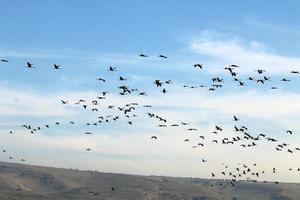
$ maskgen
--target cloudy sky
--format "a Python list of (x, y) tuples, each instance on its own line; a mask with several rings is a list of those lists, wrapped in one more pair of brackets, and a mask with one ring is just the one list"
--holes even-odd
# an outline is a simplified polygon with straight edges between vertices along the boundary
[[(267, 172), (261, 179), (300, 182), (300, 173), (293, 171), (300, 166), (300, 152), (288, 153), (286, 151), (276, 152), (274, 143), (259, 140), (257, 148), (242, 148), (240, 144), (229, 145), (213, 144), (211, 140), (237, 136), (233, 128), (235, 124), (247, 126), (254, 135), (262, 133), (289, 144), (289, 148), (300, 147), (300, 98), (299, 91), (300, 77), (290, 74), (291, 70), (300, 70), (300, 26), (298, 22), (300, 6), (298, 1), (277, 2), (271, 1), (246, 1), (242, 3), (238, 1), (191, 1), (179, 3), (172, 1), (102, 1), (33, 1), (16, 1), (0, 0), (0, 59), (9, 59), (9, 63), (0, 63), (0, 147), (8, 152), (0, 154), (0, 161), (11, 161), (8, 156), (14, 156), (14, 162), (19, 162), (22, 157), (30, 164), (136, 174), (205, 177), (210, 177), (211, 171), (217, 174), (223, 169), (222, 162), (233, 168), (240, 163), (257, 164), (258, 170)], [(129, 126), (124, 118), (115, 123), (106, 123), (95, 126), (85, 126), (87, 122), (94, 123), (100, 115), (117, 114), (118, 110), (112, 111), (106, 108), (110, 105), (122, 106), (131, 102), (154, 105), (150, 110), (139, 106), (135, 112), (139, 116), (133, 120), (133, 125)], [(167, 118), (170, 123), (189, 122), (193, 128), (198, 128), (197, 132), (186, 132), (185, 127), (173, 128), (157, 128), (157, 121), (147, 118), (147, 111)], [(73, 105), (80, 99), (93, 100), (102, 91), (110, 91), (107, 99), (101, 102), (98, 113)], [(117, 87), (121, 84), (117, 79), (119, 75), (127, 77), (127, 84), (146, 92), (148, 96), (142, 97), (137, 95), (119, 96)], [(181, 87), (185, 85), (211, 85), (211, 78), (216, 76), (224, 78), (224, 87), (213, 92), (205, 88), (190, 89)], [(239, 87), (223, 68), (231, 64), (239, 65), (238, 74), (246, 83), (246, 87)], [(261, 85), (246, 80), (248, 76), (257, 76), (255, 69), (266, 69), (266, 76), (271, 77), (271, 82)], [(172, 80), (173, 84), (167, 87), (168, 92), (164, 95), (153, 83), (155, 79)], [(31, 134), (20, 126), (24, 124), (43, 127), (41, 131), (35, 134)], [(190, 148), (202, 140), (198, 136), (205, 135), (205, 148)], [(221, 135), (213, 135), (214, 125), (220, 125), (224, 130)], [(106, 71), (109, 65), (119, 68), (117, 74)], [(194, 63), (202, 63), (205, 69), (199, 70), (193, 68)], [(62, 70), (53, 70), (53, 63), (62, 65)], [(34, 69), (26, 69), (27, 60), (34, 64)], [(106, 84), (95, 81), (99, 77), (107, 79)], [(233, 114), (241, 119), (237, 124), (233, 120)], [(61, 99), (70, 101), (68, 105), (61, 105)], [(167, 59), (157, 58), (159, 54), (168, 55)], [(278, 174), (272, 174), (272, 167), (278, 168)], [(146, 58), (138, 57), (141, 52), (150, 56)], [(150, 140), (151, 135), (157, 135), (159, 140)], [(282, 77), (292, 80), (285, 83), (281, 82)], [(285, 130), (293, 130), (293, 136), (287, 134)], [(50, 124), (51, 128), (45, 129), (44, 124)], [(68, 121), (74, 121), (76, 125), (70, 125)], [(87, 153), (86, 148), (90, 148), (94, 150)], [(279, 90), (270, 90), (274, 85)], [(86, 136), (87, 130), (94, 133)], [(202, 163), (201, 159), (206, 159), (208, 163)], [(58, 121), (60, 126), (53, 125)], [(188, 138), (191, 142), (183, 142)]]

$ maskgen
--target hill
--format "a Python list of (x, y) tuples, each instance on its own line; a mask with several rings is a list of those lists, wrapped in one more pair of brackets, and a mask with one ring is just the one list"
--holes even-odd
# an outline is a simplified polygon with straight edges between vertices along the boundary
[(271, 183), (262, 183), (238, 182), (236, 186), (232, 187), (229, 181), (192, 178), (182, 178), (155, 176), (143, 176), (107, 173), (103, 173), (92, 171), (84, 171), (26, 165), (0, 162), (0, 200), (12, 200), (86, 200), (106, 199), (115, 200), (119, 199), (142, 200), (154, 200), (158, 199), (165, 200), (171, 199), (210, 200), (271, 200), (298, 200), (300, 197), (300, 184), (284, 183), (275, 184)]

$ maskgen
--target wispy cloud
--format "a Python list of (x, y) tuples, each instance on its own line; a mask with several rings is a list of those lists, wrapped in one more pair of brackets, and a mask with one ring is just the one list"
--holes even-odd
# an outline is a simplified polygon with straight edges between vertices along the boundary
[[(296, 57), (292, 57), (284, 56), (277, 54), (270, 50), (270, 48), (263, 44), (256, 41), (243, 42), (239, 39), (235, 38), (227, 39), (213, 38), (205, 36), (201, 36), (190, 44), (190, 48), (193, 52), (204, 56), (208, 56), (216, 63), (220, 63), (220, 65), (224, 65), (235, 64), (242, 66), (239, 72), (244, 73), (253, 73), (255, 69), (262, 68), (269, 71), (267, 73), (288, 73), (292, 70), (299, 70), (300, 62), (300, 58)], [(216, 69), (216, 68), (210, 66), (211, 69), (215, 71), (220, 71), (220, 68)]]
[(266, 21), (263, 20), (259, 18), (253, 14), (250, 14), (246, 16), (246, 18), (245, 23), (248, 25), (252, 25), (252, 26), (271, 31), (273, 31), (285, 34), (291, 34), (295, 36), (299, 35), (300, 34), (300, 30), (296, 28), (292, 27), (294, 28), (289, 27), (274, 23), (273, 21), (273, 23)]

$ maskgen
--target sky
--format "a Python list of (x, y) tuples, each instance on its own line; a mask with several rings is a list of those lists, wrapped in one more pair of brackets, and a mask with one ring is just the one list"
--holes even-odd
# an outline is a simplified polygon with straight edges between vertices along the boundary
[[(34, 0), (20, 1), (0, 0), (0, 58), (9, 60), (9, 63), (0, 63), (0, 148), (7, 149), (7, 153), (0, 154), (0, 161), (12, 161), (7, 157), (12, 154), (15, 163), (25, 158), (27, 164), (31, 164), (135, 174), (201, 177), (209, 177), (212, 171), (221, 171), (223, 162), (233, 167), (240, 163), (258, 163), (259, 169), (268, 171), (262, 179), (290, 182), (300, 182), (300, 174), (294, 171), (288, 172), (289, 167), (295, 169), (300, 168), (299, 153), (275, 152), (273, 143), (261, 142), (258, 147), (243, 149), (238, 145), (214, 145), (209, 140), (236, 136), (233, 130), (234, 123), (232, 117), (236, 114), (241, 120), (238, 125), (246, 125), (255, 133), (263, 133), (287, 143), (292, 147), (300, 147), (299, 110), (300, 112), (299, 77), (288, 73), (293, 70), (300, 70), (300, 26), (298, 22), (300, 10), (299, 1), (189, 1), (176, 2), (171, 0), (161, 1), (101, 1), (91, 0), (87, 2), (78, 0), (62, 1), (53, 0), (38, 1)], [(110, 105), (117, 105), (121, 106), (133, 101), (154, 106), (149, 110), (139, 107), (133, 126), (128, 126), (125, 118), (114, 124), (110, 123), (86, 127), (84, 123), (95, 122), (99, 114), (104, 115), (114, 112), (105, 108)], [(231, 64), (239, 64), (238, 74), (243, 80), (250, 76), (257, 76), (256, 69), (263, 68), (272, 81), (262, 86), (248, 81), (246, 87), (238, 87), (223, 68)], [(146, 112), (153, 112), (163, 116), (173, 123), (184, 121), (189, 122), (199, 130), (195, 133), (186, 132), (183, 128), (157, 128), (157, 122), (147, 118)], [(110, 90), (109, 98), (101, 103), (100, 113), (90, 112), (73, 104), (81, 98), (92, 100), (104, 90)], [(147, 92), (148, 96), (142, 97), (135, 95), (120, 97), (117, 87), (121, 84), (117, 79), (119, 75), (127, 77), (127, 84)], [(210, 92), (205, 88), (193, 89), (183, 88), (182, 85), (208, 85), (216, 75), (224, 78), (224, 87), (214, 92)], [(168, 93), (164, 96), (152, 82), (157, 79), (170, 80), (175, 83), (167, 87)], [(43, 128), (38, 134), (31, 134), (20, 126), (24, 124), (39, 126), (51, 124), (50, 130)], [(203, 149), (190, 147), (199, 141), (199, 134), (209, 138)], [(224, 135), (213, 136), (212, 132), (216, 123), (224, 128)], [(118, 67), (118, 73), (113, 73), (106, 71), (109, 66)], [(192, 67), (196, 63), (202, 63), (204, 67), (201, 71)], [(26, 69), (26, 62), (34, 63), (35, 69)], [(271, 174), (271, 170), (274, 166), (279, 169), (278, 175)], [(107, 80), (106, 84), (95, 81), (99, 76)], [(53, 64), (60, 64), (63, 70), (53, 70)], [(68, 105), (61, 105), (61, 99), (70, 101)], [(286, 134), (285, 130), (293, 130), (294, 134), (290, 136)], [(281, 78), (288, 78), (292, 82), (282, 83)], [(158, 140), (154, 141), (149, 138), (153, 135), (158, 135)], [(158, 58), (159, 54), (167, 55), (167, 59)], [(147, 54), (147, 58), (138, 57), (140, 53)], [(277, 86), (279, 90), (270, 90), (270, 86)], [(75, 125), (71, 126), (68, 121), (76, 121)], [(57, 121), (61, 122), (60, 126), (52, 125)], [(88, 131), (92, 131), (93, 135), (84, 135)], [(207, 159), (208, 163), (202, 163), (200, 159)], [(86, 148), (93, 148), (92, 152), (85, 151)], [(190, 142), (183, 142), (188, 137)]]

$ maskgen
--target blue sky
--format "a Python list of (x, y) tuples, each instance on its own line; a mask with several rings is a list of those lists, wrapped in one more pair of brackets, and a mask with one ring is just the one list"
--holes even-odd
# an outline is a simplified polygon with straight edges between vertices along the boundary
[[(212, 29), (246, 38), (272, 44), (272, 47), (287, 54), (296, 54), (295, 50), (299, 41), (297, 31), (300, 27), (296, 20), (299, 16), (299, 1), (280, 2), (268, 1), (246, 1), (242, 3), (238, 1), (228, 1), (224, 3), (220, 1), (193, 1), (177, 3), (170, 1), (157, 2), (135, 1), (126, 2), (118, 1), (91, 1), (87, 3), (80, 1), (45, 1), (41, 2), (33, 1), (1, 1), (2, 8), (1, 17), (1, 48), (36, 49), (73, 49), (85, 52), (124, 53), (136, 53), (136, 51), (155, 52), (178, 52), (180, 45), (180, 35), (196, 33), (204, 29)], [(287, 36), (282, 38), (283, 33)]]
[[(9, 59), (9, 63), (1, 63), (0, 86), (2, 94), (0, 102), (0, 117), (2, 122), (0, 128), (2, 145), (17, 157), (25, 156), (29, 164), (36, 164), (67, 167), (75, 167), (127, 173), (206, 177), (210, 174), (209, 168), (200, 170), (198, 160), (205, 157), (212, 161), (210, 167), (217, 167), (221, 160), (216, 153), (199, 154), (182, 142), (187, 136), (182, 134), (182, 130), (160, 130), (155, 127), (155, 122), (149, 122), (143, 109), (138, 109), (139, 117), (134, 128), (128, 126), (125, 120), (116, 125), (105, 124), (99, 127), (86, 127), (82, 124), (95, 120), (97, 114), (83, 111), (78, 107), (60, 104), (60, 99), (66, 99), (73, 103), (81, 98), (93, 99), (101, 91), (112, 90), (111, 99), (103, 103), (101, 110), (106, 113), (106, 106), (114, 104), (120, 105), (132, 101), (153, 104), (153, 111), (165, 116), (174, 123), (185, 120), (190, 121), (203, 133), (208, 134), (215, 123), (228, 127), (228, 135), (231, 135), (232, 115), (238, 115), (256, 132), (267, 132), (287, 142), (292, 142), (297, 145), (300, 138), (296, 135), (291, 139), (282, 134), (290, 127), (296, 132), (300, 130), (297, 126), (300, 96), (298, 86), (299, 78), (290, 74), (290, 70), (299, 70), (300, 62), (299, 44), (300, 40), (300, 26), (298, 22), (300, 6), (298, 1), (277, 2), (271, 1), (200, 1), (177, 2), (169, 0), (165, 1), (87, 1), (8, 1), (0, 0), (0, 59)], [(239, 77), (256, 76), (255, 69), (264, 68), (273, 81), (263, 86), (247, 82), (247, 87), (243, 88), (233, 85), (229, 76), (225, 74), (223, 68), (231, 64), (240, 64)], [(299, 164), (296, 159), (298, 155), (288, 156), (283, 153), (275, 160), (265, 164), (265, 159), (273, 156), (272, 147), (262, 145), (260, 150), (265, 152), (258, 158), (260, 151), (246, 150), (245, 154), (238, 155), (230, 162), (252, 162), (253, 157), (266, 168), (275, 163), (289, 162), (296, 168)], [(137, 87), (149, 94), (146, 98), (118, 96), (116, 86), (120, 83), (116, 80), (119, 75), (125, 76), (133, 88)], [(182, 88), (182, 84), (193, 85), (207, 84), (214, 76), (223, 76), (225, 81), (224, 88), (213, 93), (203, 89), (191, 90)], [(38, 135), (29, 135), (19, 126), (25, 123), (38, 125), (60, 121), (64, 125), (44, 131)], [(167, 88), (168, 92), (166, 96), (161, 96), (160, 89), (155, 88), (153, 84), (154, 79), (173, 80), (175, 84)], [(297, 181), (300, 177), (284, 173), (277, 178), (286, 181)], [(159, 144), (149, 143), (149, 135), (158, 134), (162, 138)], [(204, 71), (199, 71), (193, 69), (193, 63), (204, 63)], [(118, 72), (114, 74), (106, 71), (109, 65), (118, 67)], [(225, 152), (231, 155), (237, 149), (229, 150), (222, 147), (215, 152)], [(95, 81), (97, 77), (106, 78), (109, 84), (102, 84)], [(98, 135), (87, 137), (82, 133), (86, 131), (95, 131)], [(25, 69), (26, 61), (34, 63), (35, 69)], [(95, 151), (87, 155), (83, 150), (91, 145)], [(53, 63), (62, 65), (62, 70), (53, 70)], [(139, 53), (148, 54), (149, 58), (138, 58)], [(291, 79), (290, 83), (279, 82), (284, 77)], [(72, 127), (67, 123), (74, 120), (79, 123)], [(177, 167), (183, 163), (189, 163), (183, 170)], [(14, 135), (6, 135), (10, 129), (16, 130)], [(168, 59), (157, 58), (159, 54), (167, 55)], [(279, 86), (279, 90), (271, 91), (270, 86)], [(64, 162), (72, 154), (76, 159)], [(1, 160), (7, 160), (7, 155), (1, 155)], [(58, 150), (62, 150), (59, 157), (55, 157)], [(49, 156), (50, 160), (44, 160), (43, 155)], [(271, 180), (277, 177), (266, 176)], [(286, 165), (278, 164), (284, 169)], [(28, 146), (34, 149), (28, 150)]]

